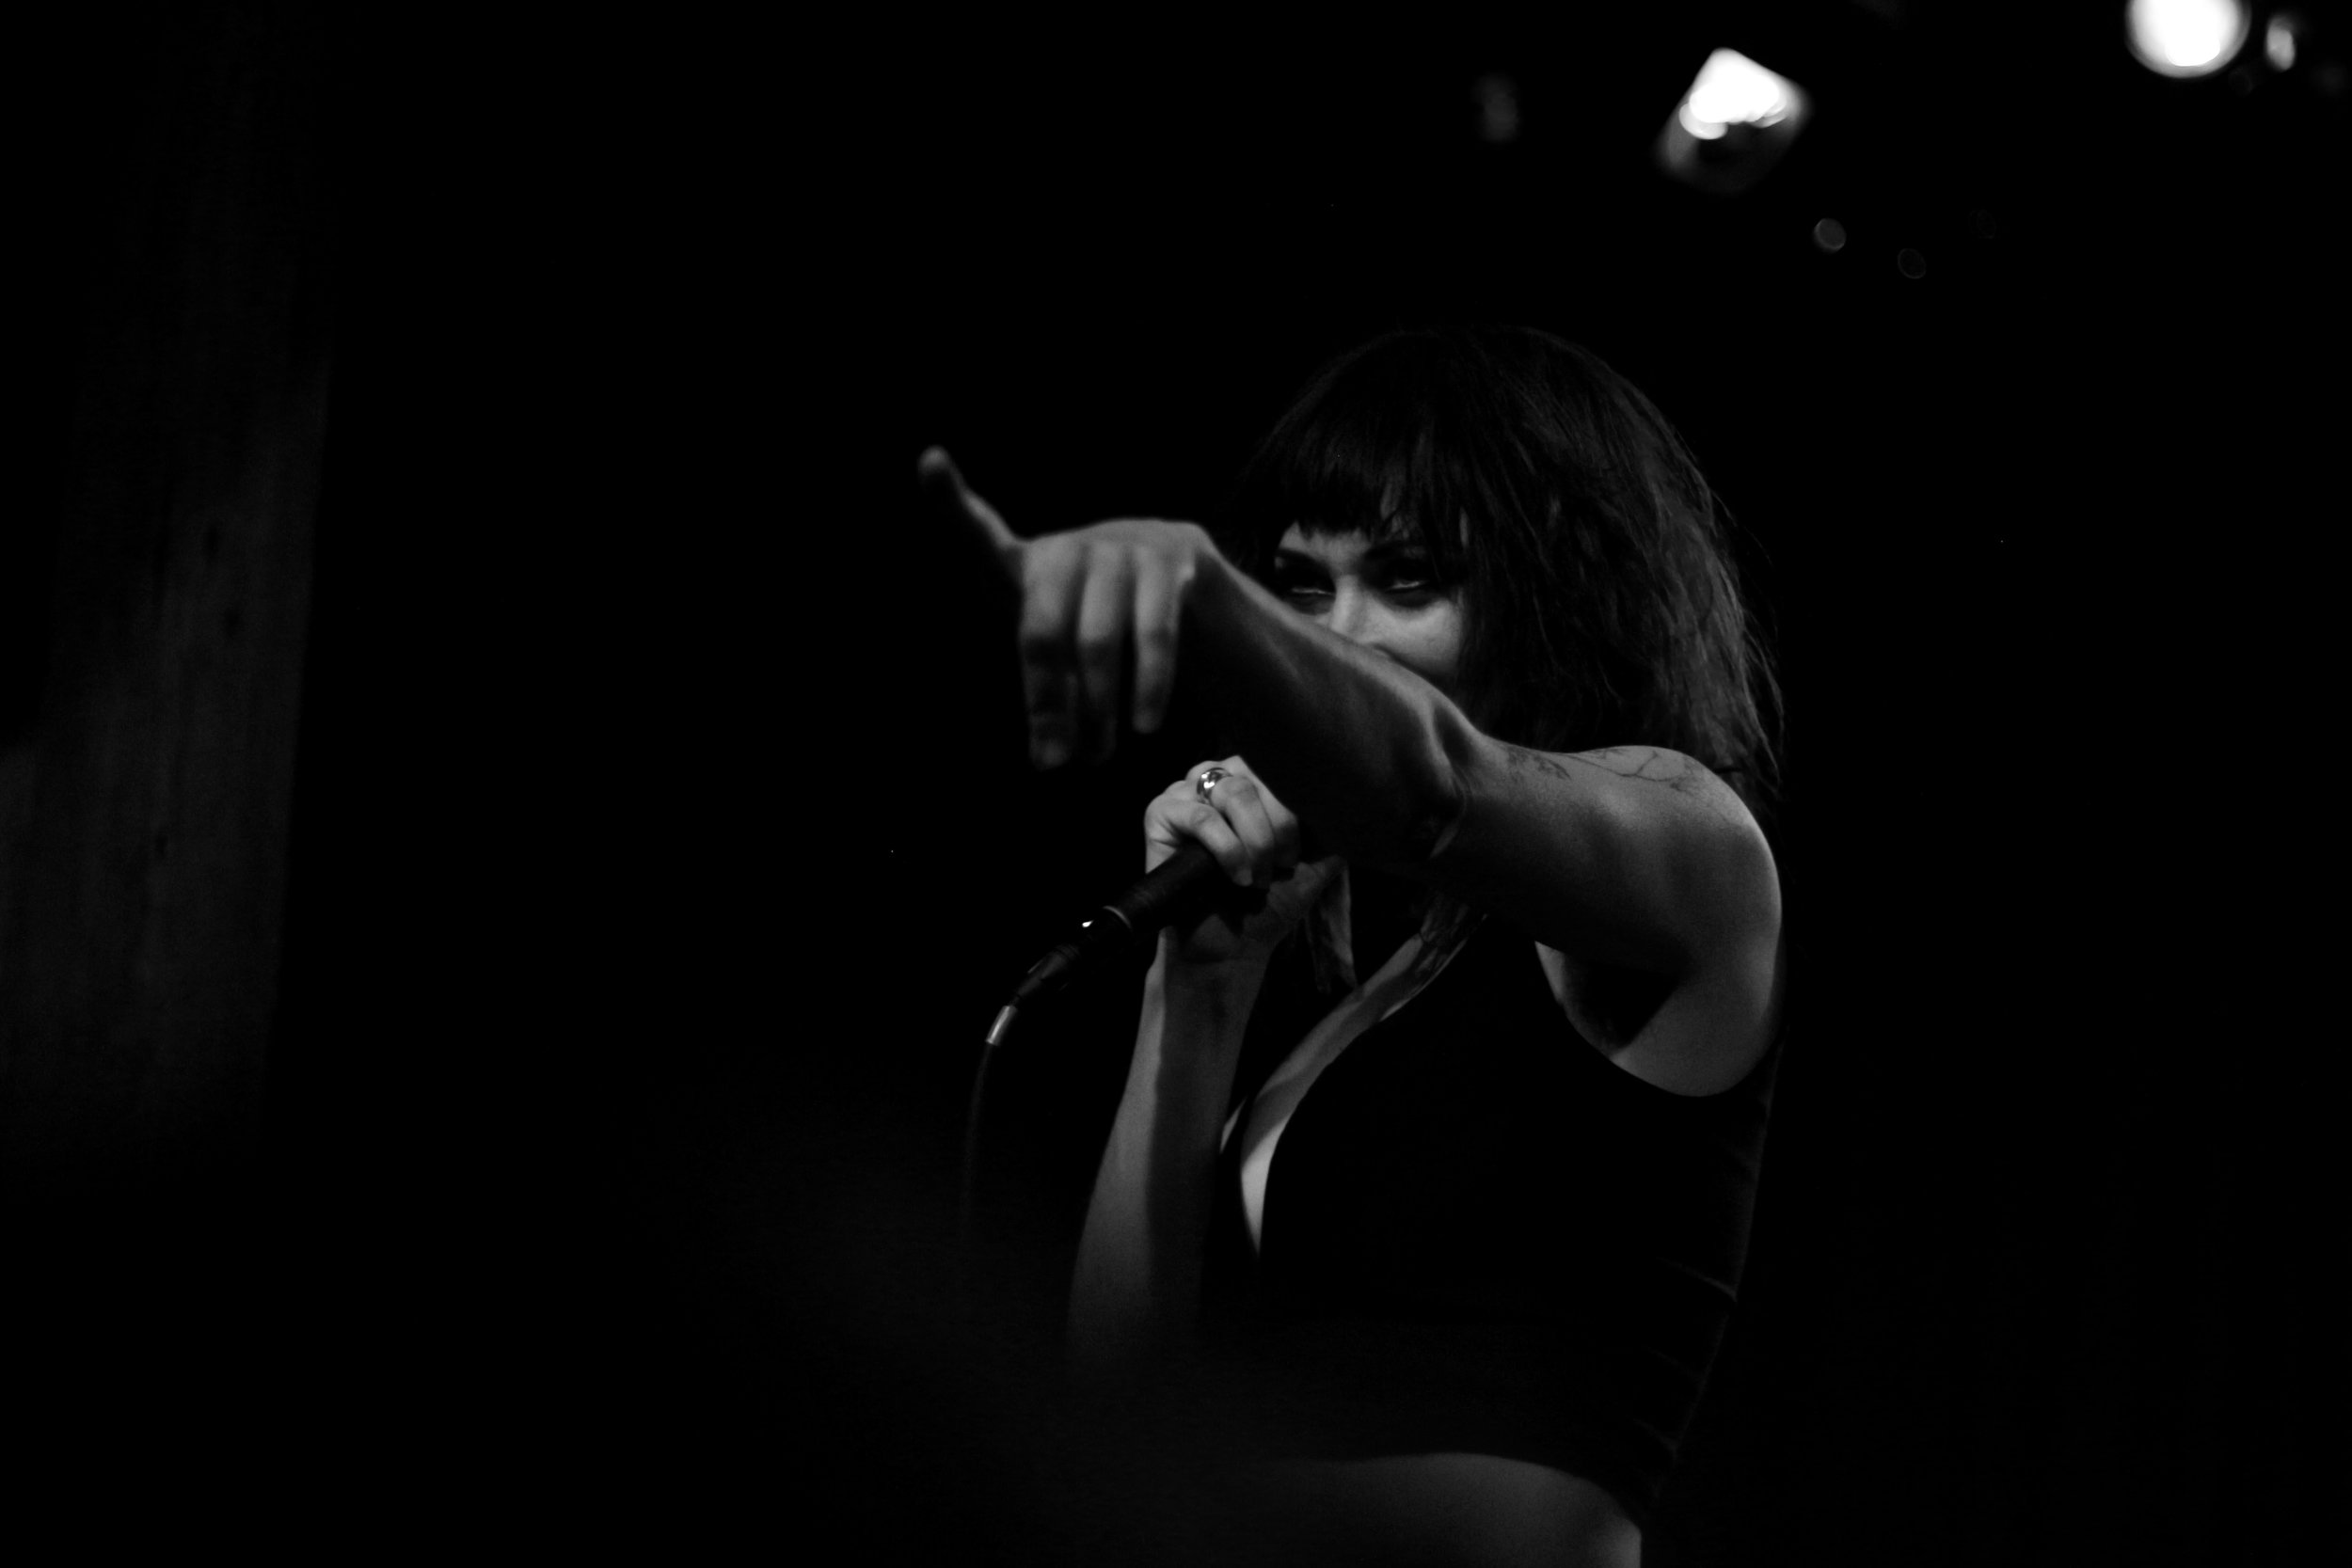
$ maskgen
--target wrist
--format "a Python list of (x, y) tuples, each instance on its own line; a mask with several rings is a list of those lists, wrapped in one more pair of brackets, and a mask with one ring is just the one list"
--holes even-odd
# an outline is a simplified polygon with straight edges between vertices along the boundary
[(1156, 1058), (1163, 1039), (1182, 1040), (1185, 1049), (1171, 1054), (1196, 1069), (1229, 1068), (1236, 1058), (1266, 970), (1264, 958), (1241, 958), (1207, 964), (1187, 963), (1175, 956), (1173, 939), (1164, 938), (1159, 955), (1146, 977), (1143, 999), (1147, 1053)]
[(1169, 992), (1184, 992), (1209, 997), (1237, 995), (1253, 999), (1270, 967), (1271, 949), (1250, 945), (1213, 958), (1186, 952), (1173, 930), (1161, 931), (1158, 955), (1146, 982)]

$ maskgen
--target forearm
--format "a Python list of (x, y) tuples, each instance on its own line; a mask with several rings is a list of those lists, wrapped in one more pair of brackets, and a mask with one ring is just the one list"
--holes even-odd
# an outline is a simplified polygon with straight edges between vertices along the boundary
[(1082, 1234), (1070, 1305), (1071, 1353), (1081, 1375), (1099, 1382), (1130, 1373), (1157, 1354), (1184, 1346), (1197, 1318), (1219, 1135), (1230, 1100), (1244, 1031), (1264, 973), (1263, 963), (1234, 963), (1205, 970), (1171, 965), (1165, 949), (1147, 978), (1138, 1034), (1125, 1090), (1101, 1164)]
[(1325, 847), (1359, 863), (1407, 871), (1426, 861), (1452, 830), (1461, 807), (1458, 769), (1479, 739), (1461, 711), (1433, 686), (1393, 660), (1351, 642), (1292, 611), (1222, 558), (1204, 563), (1184, 602), (1183, 678), (1216, 713), (1253, 768), (1317, 833)]

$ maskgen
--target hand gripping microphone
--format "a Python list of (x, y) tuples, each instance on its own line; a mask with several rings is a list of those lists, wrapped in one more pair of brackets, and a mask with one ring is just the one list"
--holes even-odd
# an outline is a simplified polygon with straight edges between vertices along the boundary
[(1225, 875), (1206, 847), (1195, 843), (1185, 845), (1120, 896), (1080, 924), (1077, 933), (1050, 951), (1030, 969), (1009, 1000), (1000, 1010), (986, 1036), (991, 1049), (1002, 1042), (1022, 1007), (1064, 987), (1080, 970), (1112, 961), (1132, 951), (1164, 927), (1205, 912), (1226, 882)]

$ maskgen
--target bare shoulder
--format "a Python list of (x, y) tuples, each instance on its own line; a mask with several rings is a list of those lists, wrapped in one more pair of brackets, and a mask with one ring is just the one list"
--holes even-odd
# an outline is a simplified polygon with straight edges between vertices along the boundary
[(1709, 925), (1725, 918), (1749, 928), (1777, 926), (1779, 895), (1777, 869), (1762, 829), (1743, 799), (1724, 779), (1695, 758), (1669, 748), (1629, 744), (1578, 752), (1548, 752), (1506, 744), (1501, 747), (1504, 768), (1520, 774), (1544, 776), (1568, 785), (1579, 796), (1606, 801), (1603, 814), (1624, 847), (1643, 847), (1634, 859), (1658, 870), (1651, 890)]
[(1778, 870), (1765, 834), (1745, 802), (1725, 780), (1688, 754), (1661, 747), (1627, 745), (1570, 754), (1508, 748), (1509, 766), (1604, 781), (1627, 845), (1647, 844), (1660, 853), (1629, 853), (1630, 864), (1645, 866), (1648, 895), (1673, 910), (1686, 943), (1684, 961), (1668, 975), (1545, 948), (1546, 967), (1556, 997), (1578, 1032), (1622, 1069), (1671, 1093), (1695, 1097), (1719, 1093), (1743, 1079), (1768, 1049), (1779, 1018), (1784, 952)]
[(1630, 744), (1573, 752), (1545, 752), (1481, 736), (1462, 768), (1463, 804), (1447, 834), (1420, 870), (1430, 882), (1585, 964), (1663, 978), (1684, 1006), (1661, 1008), (1652, 1030), (1705, 999), (1710, 1011), (1742, 1015), (1729, 1033), (1745, 1041), (1767, 1005), (1782, 912), (1778, 870), (1763, 829), (1730, 784), (1696, 758), (1664, 746)]

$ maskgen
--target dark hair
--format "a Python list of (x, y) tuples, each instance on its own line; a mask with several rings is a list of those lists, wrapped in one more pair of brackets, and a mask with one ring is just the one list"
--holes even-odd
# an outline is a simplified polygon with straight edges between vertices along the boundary
[(1645, 396), (1589, 351), (1535, 328), (1482, 326), (1391, 332), (1343, 356), (1313, 376), (1248, 464), (1217, 528), (1225, 549), (1248, 570), (1263, 577), (1280, 535), (1294, 523), (1311, 532), (1417, 531), (1440, 578), (1463, 585), (1466, 626), (1463, 690), (1471, 721), (1497, 738), (1547, 751), (1574, 752), (1619, 744), (1657, 744), (1691, 754), (1726, 778), (1761, 815), (1777, 793), (1779, 690), (1768, 647), (1741, 594), (1728, 539), (1729, 520), (1681, 439)]

